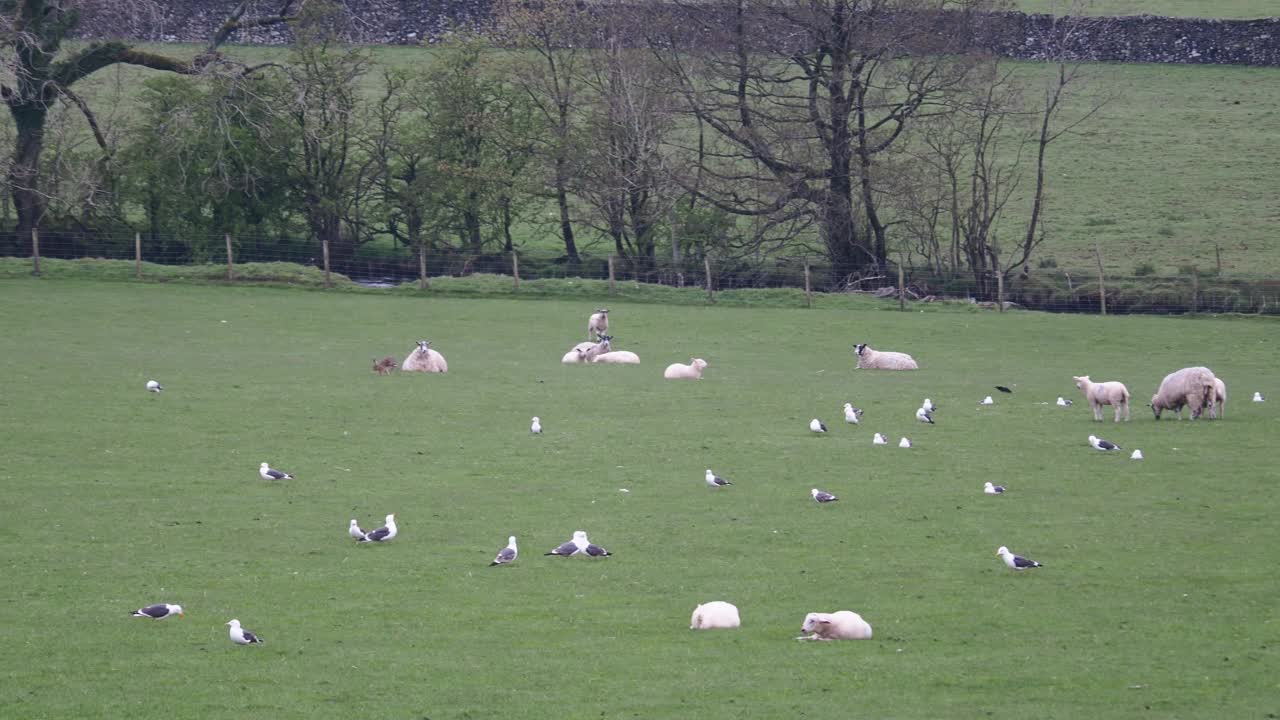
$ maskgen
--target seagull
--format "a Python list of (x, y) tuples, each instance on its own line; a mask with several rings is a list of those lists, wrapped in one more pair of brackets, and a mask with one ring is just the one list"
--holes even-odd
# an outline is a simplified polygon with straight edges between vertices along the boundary
[(991, 495), (1001, 494), (1005, 492), (1005, 488), (1002, 486), (994, 485), (990, 482), (985, 482), (984, 484), (983, 493)]
[(589, 543), (585, 531), (579, 531), (573, 532), (573, 539), (563, 543), (544, 555), (553, 556), (569, 557), (585, 551)]
[(925, 398), (921, 406), (930, 413), (934, 412), (936, 409), (936, 407), (929, 398)]
[(726, 479), (714, 474), (711, 469), (706, 469), (705, 480), (707, 484), (712, 487), (721, 487), (733, 484)]
[(226, 625), (230, 626), (229, 636), (234, 643), (247, 645), (248, 644), (263, 644), (263, 641), (253, 633), (243, 629), (238, 619), (231, 619)]
[(365, 534), (359, 541), (362, 542), (383, 542), (388, 541), (396, 537), (398, 530), (395, 521), (395, 513), (386, 515), (384, 526)]
[(590, 557), (606, 557), (611, 556), (611, 553), (604, 548), (594, 544), (595, 543), (588, 543), (584, 551)]
[(993, 405), (994, 403), (992, 396), (987, 396), (979, 403), (982, 405)]
[(998, 385), (993, 387), (1003, 393), (1011, 393), (1013, 392), (1009, 387)]
[(1139, 460), (1144, 459), (1141, 449), (1135, 449), (1131, 455), (1130, 458), (1135, 460)]
[(1038, 567), (1042, 567), (1042, 564), (1014, 554), (1008, 550), (1006, 546), (1002, 546), (997, 550), (996, 554), (1000, 556), (1009, 568), (1019, 571), (1029, 568)]
[(1091, 446), (1095, 449), (1101, 451), (1113, 451), (1122, 449), (1121, 447), (1109, 441), (1101, 439), (1091, 434), (1088, 439)]
[(530, 432), (533, 434), (542, 434), (542, 428), (539, 417), (533, 416), (531, 423)]
[(878, 445), (883, 445), (887, 444), (887, 440), (879, 433), (875, 433), (873, 440), (873, 444)]
[(350, 520), (349, 535), (356, 540), (363, 540), (366, 534), (358, 525), (357, 519)]
[(146, 389), (151, 392), (159, 393), (164, 389), (162, 385), (158, 382), (154, 380), (148, 380), (146, 384)]
[(148, 617), (157, 620), (165, 619), (174, 615), (184, 616), (185, 614), (181, 605), (173, 604), (154, 604), (139, 609), (131, 613), (131, 617)]
[(814, 488), (811, 491), (811, 495), (816, 502), (823, 504), (833, 502), (838, 500), (838, 497), (830, 493)]
[(1261, 392), (1255, 392), (1253, 396), (1252, 401), (1258, 403), (1264, 402), (1264, 397)]
[(259, 473), (263, 480), (272, 480), (293, 479), (293, 476), (284, 472), (275, 470), (269, 467), (268, 463), (265, 462), (261, 463)]
[(859, 419), (863, 412), (862, 410), (851, 405), (851, 403), (845, 403), (843, 408), (845, 421), (851, 424), (859, 424)]
[(899, 448), (909, 448), (913, 446), (911, 442), (907, 437), (902, 437), (898, 445)]
[(1057, 399), (1056, 404), (1059, 406), (1068, 407), (1072, 405), (1072, 401), (1063, 398), (1060, 395)]
[(812, 432), (819, 433), (827, 433), (827, 427), (821, 421), (815, 418), (810, 421), (809, 428)]
[(931, 410), (923, 406), (917, 410), (915, 416), (917, 420), (923, 423), (935, 424), (931, 416)]
[(516, 536), (509, 536), (508, 545), (500, 550), (490, 564), (492, 566), (507, 564), (514, 562), (518, 554), (516, 540)]

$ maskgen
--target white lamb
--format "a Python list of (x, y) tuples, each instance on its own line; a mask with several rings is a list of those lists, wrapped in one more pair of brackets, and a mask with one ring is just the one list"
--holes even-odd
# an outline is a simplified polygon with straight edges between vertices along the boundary
[(812, 634), (795, 638), (799, 640), (812, 640), (871, 639), (873, 634), (871, 626), (857, 613), (848, 610), (831, 613), (807, 613), (801, 631)]
[(588, 339), (593, 339), (598, 340), (608, 331), (608, 316), (609, 310), (606, 308), (601, 308), (589, 317), (587, 328)]
[(707, 362), (700, 358), (693, 358), (690, 365), (675, 363), (668, 366), (664, 371), (664, 379), (701, 379), (702, 373), (707, 366)]
[(1227, 398), (1227, 394), (1225, 382), (1219, 377), (1215, 377), (1215, 401), (1214, 405), (1210, 407), (1210, 417), (1216, 419), (1220, 417), (1225, 417), (1225, 407)]
[(591, 361), (595, 363), (612, 364), (640, 364), (640, 359), (636, 353), (628, 351), (612, 351), (600, 354)]
[(918, 370), (918, 364), (909, 354), (885, 351), (881, 352), (876, 351), (865, 344), (857, 344), (854, 349), (858, 357), (856, 368), (896, 370)]
[(414, 371), (433, 373), (444, 373), (448, 371), (448, 365), (443, 355), (430, 348), (430, 341), (422, 340), (417, 342), (417, 348), (403, 361), (402, 370), (407, 372)]
[(580, 351), (581, 355), (581, 362), (594, 362), (595, 358), (611, 351), (611, 336), (601, 336), (600, 341), (593, 343), (589, 343), (586, 349)]
[(1072, 376), (1077, 388), (1081, 389), (1092, 407), (1095, 421), (1102, 421), (1102, 405), (1113, 405), (1115, 409), (1114, 421), (1119, 423), (1122, 413), (1125, 421), (1130, 420), (1130, 394), (1125, 385), (1117, 381), (1095, 383), (1087, 376)]
[(1210, 410), (1211, 416), (1216, 415), (1216, 378), (1209, 368), (1196, 366), (1182, 369), (1169, 374), (1162, 381), (1156, 394), (1152, 396), (1151, 405), (1155, 419), (1159, 420), (1164, 409), (1174, 410), (1181, 420), (1181, 409), (1184, 405), (1189, 406), (1192, 421), (1198, 418), (1206, 407)]
[(733, 604), (722, 601), (712, 601), (695, 607), (691, 617), (690, 629), (704, 630), (709, 629), (732, 629), (740, 627), (740, 620), (738, 608)]
[(577, 344), (566, 353), (562, 358), (562, 363), (567, 364), (574, 364), (586, 362), (584, 359), (584, 353), (596, 344), (595, 342), (583, 342)]

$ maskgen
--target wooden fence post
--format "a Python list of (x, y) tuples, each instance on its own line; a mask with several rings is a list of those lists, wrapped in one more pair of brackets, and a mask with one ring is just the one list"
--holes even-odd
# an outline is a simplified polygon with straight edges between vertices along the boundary
[(518, 262), (518, 254), (513, 250), (511, 255), (513, 278), (513, 291), (519, 291), (520, 281)]
[(135, 279), (141, 279), (142, 274), (141, 269), (141, 238), (139, 232), (135, 232)]
[(811, 274), (810, 264), (806, 258), (804, 265), (804, 281), (805, 303), (806, 307), (808, 308), (812, 307)]
[(1095, 251), (1098, 268), (1100, 311), (1100, 315), (1106, 315), (1106, 302), (1105, 281), (1102, 256), (1099, 245), (1095, 243)]
[(1222, 272), (1221, 263), (1221, 246), (1215, 242), (1216, 268), (1216, 275), (1220, 277)]
[(1199, 285), (1198, 268), (1194, 266), (1191, 269), (1192, 292), (1191, 299), (1190, 313), (1195, 315), (1198, 311), (1199, 299)]
[(905, 291), (904, 270), (902, 264), (898, 263), (897, 267), (898, 273), (898, 294), (900, 309), (900, 311), (905, 311)]
[(37, 228), (32, 228), (31, 234), (32, 240), (32, 253), (33, 269), (32, 274), (39, 277), (41, 273), (40, 263), (39, 244), (39, 232)]
[(704, 266), (706, 282), (706, 289), (708, 297), (708, 302), (715, 304), (713, 284), (713, 280), (710, 266), (709, 255), (704, 255)]
[(610, 253), (607, 258), (608, 272), (608, 291), (610, 295), (616, 294), (615, 265), (615, 257), (613, 253)]
[(1005, 293), (1004, 282), (1005, 278), (1004, 273), (997, 268), (997, 299), (999, 310), (1002, 314), (1005, 310)]
[(325, 283), (325, 287), (331, 287), (330, 260), (330, 248), (328, 238), (322, 240), (322, 252)]
[(426, 244), (424, 242), (419, 245), (418, 252), (419, 286), (420, 291), (429, 289), (429, 282), (427, 274), (426, 253)]
[(227, 259), (227, 277), (228, 281), (232, 281), (235, 279), (234, 274), (234, 267), (232, 241), (229, 234), (224, 235), (226, 245)]

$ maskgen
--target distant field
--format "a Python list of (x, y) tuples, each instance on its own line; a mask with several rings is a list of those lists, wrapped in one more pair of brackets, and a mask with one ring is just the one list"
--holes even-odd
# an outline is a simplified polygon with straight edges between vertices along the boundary
[[(387, 297), (243, 288), (24, 280), (0, 281), (3, 464), (5, 575), (0, 613), (8, 650), (0, 656), (0, 718), (242, 719), (247, 718), (811, 718), (998, 718), (1264, 717), (1275, 711), (1280, 643), (1270, 549), (1280, 544), (1274, 476), (1276, 324), (1271, 321), (677, 307), (610, 302), (618, 343), (642, 356), (640, 367), (560, 366), (560, 354), (583, 337), (586, 314), (604, 299), (526, 301)], [(1154, 422), (1142, 404), (1164, 371), (1203, 361), (1227, 379), (1233, 396), (1224, 421)], [(1130, 424), (1093, 423), (1069, 376), (1127, 380), (1136, 400)], [(808, 610), (858, 610), (875, 628), (872, 641), (817, 645), (793, 641)], [(373, 376), (370, 358), (404, 354), (425, 336), (450, 360), (446, 376)], [(924, 368), (911, 374), (852, 371), (852, 341), (913, 352)], [(736, 632), (691, 633), (686, 627), (694, 604), (718, 598), (740, 605), (744, 626)], [(346, 534), (350, 517), (369, 524), (395, 511), (402, 535), (388, 546), (357, 546)], [(599, 561), (542, 557), (579, 528), (616, 555)], [(660, 368), (697, 354), (711, 362), (704, 381), (663, 382)], [(155, 622), (127, 617), (130, 610), (160, 600), (183, 604), (187, 618)], [(1047, 565), (1016, 576), (993, 555), (1002, 543)], [(1088, 449), (1090, 432), (1146, 453), (1142, 463)], [(223, 624), (233, 616), (266, 639), (264, 647), (233, 647)], [(512, 567), (486, 567), (509, 533), (518, 536), (522, 556)], [(267, 484), (256, 475), (263, 460), (296, 474), (296, 481)], [(912, 412), (926, 395), (939, 406), (936, 427), (917, 424)], [(912, 450), (872, 447), (875, 432), (915, 439)], [(866, 410), (860, 428), (839, 421), (846, 400)], [(808, 498), (811, 486), (837, 493), (841, 502), (820, 508)], [(702, 484), (708, 466), (736, 483), (718, 492)], [(1005, 497), (983, 496), (984, 480), (1008, 485)], [(808, 433), (811, 417), (827, 420), (828, 436)], [(530, 416), (540, 415), (546, 434), (529, 436)], [(143, 391), (148, 377), (166, 385), (161, 395)], [(1248, 403), (1252, 390), (1270, 393), (1272, 403)]]
[[(1273, 0), (1093, 0), (1085, 5), (1086, 13), (1100, 15), (1139, 15), (1143, 14), (1179, 17), (1196, 17), (1242, 19), (1266, 18), (1280, 15), (1280, 9)], [(1068, 7), (1072, 3), (1062, 0), (1015, 0), (1017, 7), (1028, 12), (1062, 12), (1063, 7)]]

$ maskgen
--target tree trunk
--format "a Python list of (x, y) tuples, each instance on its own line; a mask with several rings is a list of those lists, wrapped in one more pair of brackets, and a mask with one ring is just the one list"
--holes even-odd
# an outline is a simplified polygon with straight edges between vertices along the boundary
[(15, 149), (7, 179), (17, 215), (17, 224), (15, 235), (20, 238), (28, 237), (32, 229), (38, 227), (44, 215), (46, 207), (45, 200), (38, 187), (40, 157), (43, 147), (47, 108), (41, 104), (10, 105), (11, 114), (15, 124), (16, 138)]
[(565, 252), (571, 264), (576, 265), (580, 264), (580, 258), (576, 244), (574, 231), (570, 216), (568, 194), (564, 168), (565, 160), (559, 157), (556, 159), (555, 188), (558, 208), (561, 233), (565, 248)]

